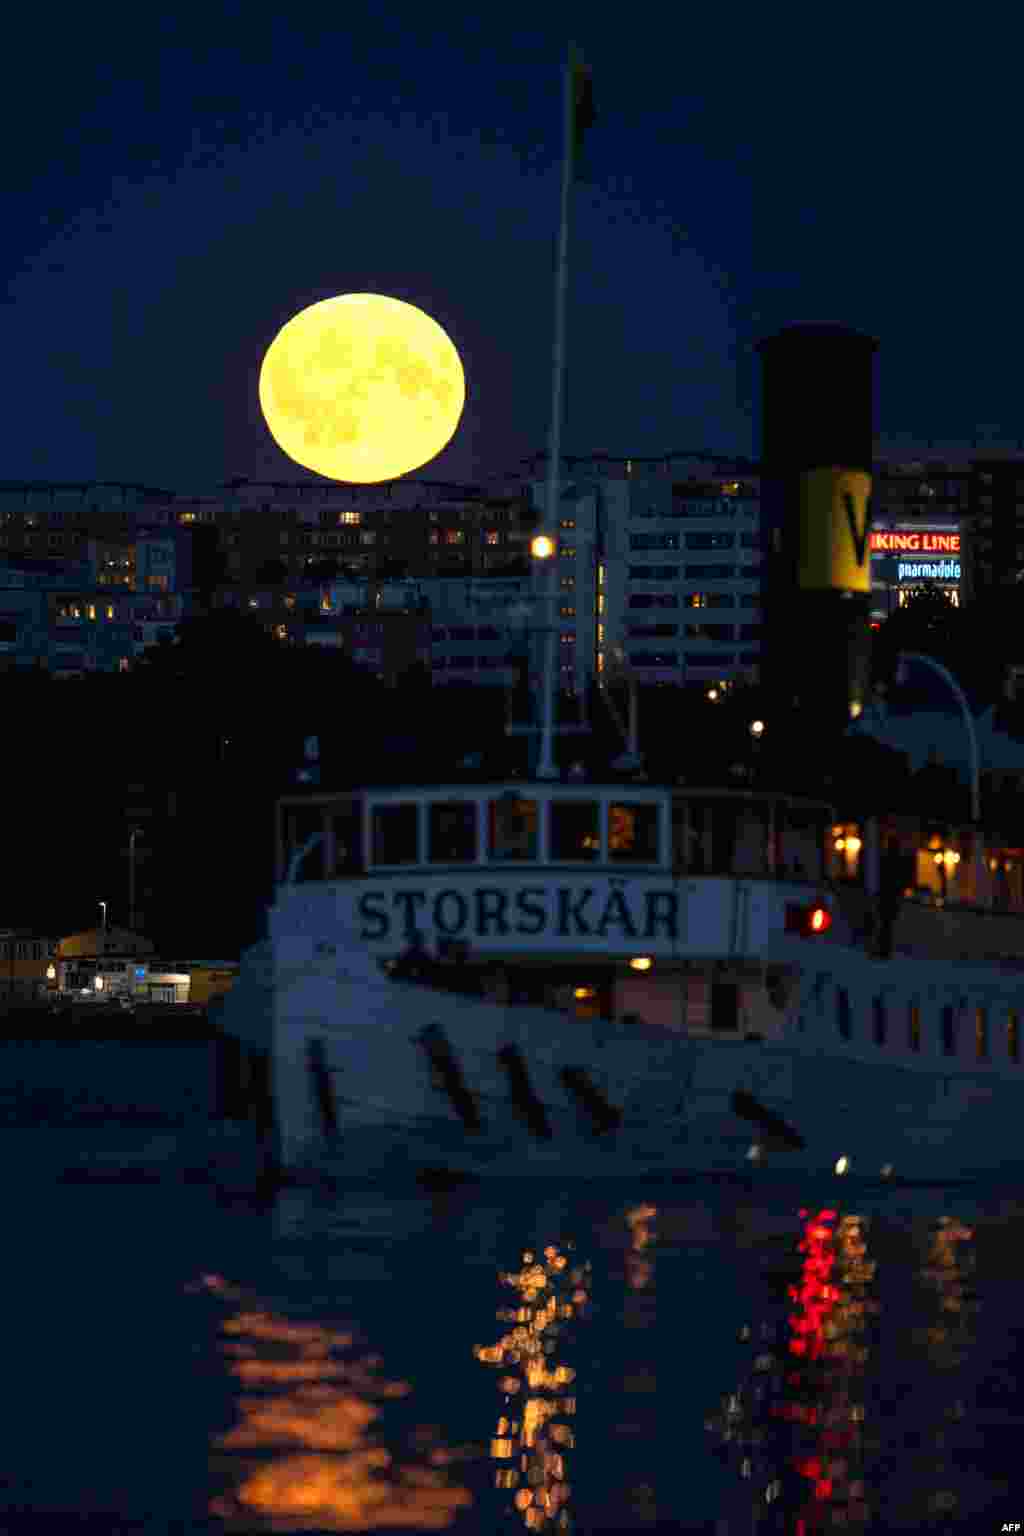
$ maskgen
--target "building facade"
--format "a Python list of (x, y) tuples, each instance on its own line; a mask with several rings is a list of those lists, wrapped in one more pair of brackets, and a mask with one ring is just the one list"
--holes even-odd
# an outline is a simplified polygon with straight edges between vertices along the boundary
[[(625, 662), (638, 682), (711, 686), (760, 674), (764, 635), (765, 543), (761, 467), (754, 462), (692, 451), (645, 459), (596, 455), (566, 459), (560, 486), (555, 574), (529, 557), (530, 538), (547, 520), (544, 454), (484, 487), (412, 479), (372, 486), (236, 480), (197, 495), (121, 483), (0, 484), (0, 665), (40, 666), (63, 678), (98, 670), (123, 670), (191, 613), (212, 606), (247, 612), (283, 643), (336, 646), (389, 683), (413, 664), (430, 667), (433, 680), (508, 687), (525, 652), (538, 670), (545, 634), (555, 629), (561, 687), (577, 692), (614, 662)], [(872, 478), (871, 617), (877, 623), (923, 581), (936, 582), (965, 603), (1024, 580), (1024, 458), (876, 462)], [(210, 535), (201, 559), (197, 529)]]

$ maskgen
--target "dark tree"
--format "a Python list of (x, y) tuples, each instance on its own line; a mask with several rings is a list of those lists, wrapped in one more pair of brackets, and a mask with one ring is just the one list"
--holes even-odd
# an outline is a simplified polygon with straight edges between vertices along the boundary
[(288, 567), (285, 561), (278, 558), (271, 558), (262, 562), (256, 570), (255, 579), (257, 583), (274, 586), (283, 585), (288, 581)]
[(964, 616), (936, 583), (928, 583), (910, 594), (906, 603), (890, 615), (873, 634), (872, 655), (872, 682), (892, 685), (899, 652), (920, 651), (953, 669), (962, 655), (966, 627)]

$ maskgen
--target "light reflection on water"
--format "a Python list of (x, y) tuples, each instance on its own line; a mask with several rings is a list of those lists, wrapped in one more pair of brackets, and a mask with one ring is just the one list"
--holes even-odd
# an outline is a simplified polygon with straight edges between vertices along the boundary
[[(214, 1275), (200, 1287), (224, 1304), (219, 1351), (235, 1386), (235, 1421), (213, 1441), (211, 1512), (225, 1531), (455, 1530), (455, 1536), (516, 1529), (561, 1535), (576, 1526), (584, 1530), (702, 1529), (809, 1536), (818, 1531), (951, 1530), (1010, 1496), (1014, 1466), (997, 1466), (979, 1438), (1020, 1413), (985, 1397), (993, 1381), (1015, 1385), (1016, 1319), (1001, 1354), (997, 1327), (982, 1335), (978, 1297), (1010, 1284), (1021, 1221), (1017, 1204), (978, 1209), (931, 1194), (924, 1203), (880, 1197), (847, 1206), (711, 1192), (682, 1202), (670, 1189), (646, 1199), (503, 1203), (492, 1194), (312, 1206), (293, 1203), (280, 1213), (276, 1262), (298, 1307), (248, 1298)], [(979, 1270), (974, 1236), (985, 1229), (1000, 1238)], [(414, 1319), (427, 1298), (428, 1329), (439, 1340), (431, 1356)], [(717, 1491), (701, 1465), (711, 1444), (718, 1449)], [(392, 1376), (360, 1340), (366, 1332), (380, 1340)], [(439, 1427), (413, 1425), (418, 1401)]]
[(473, 1499), (445, 1470), (460, 1454), (444, 1446), (430, 1427), (419, 1426), (404, 1454), (395, 1455), (378, 1430), (384, 1403), (410, 1395), (410, 1383), (380, 1376), (381, 1357), (370, 1354), (353, 1356), (353, 1335), (320, 1324), (293, 1322), (253, 1305), (220, 1276), (203, 1276), (201, 1287), (238, 1308), (221, 1323), (222, 1349), (229, 1371), (248, 1395), (237, 1397), (238, 1422), (213, 1440), (214, 1480), (222, 1486), (209, 1505), (226, 1530), (359, 1532), (383, 1529), (445, 1530)]
[[(962, 1530), (1013, 1495), (1015, 1469), (985, 1454), (980, 1424), (991, 1411), (983, 1390), (998, 1376), (1003, 1361), (979, 1359), (973, 1225), (951, 1215), (905, 1224), (824, 1206), (799, 1209), (800, 1232), (765, 1271), (766, 1309), (757, 1325), (743, 1324), (738, 1337), (748, 1348), (747, 1371), (704, 1424), (740, 1485), (719, 1522), (722, 1536), (735, 1532), (810, 1536), (816, 1532)], [(894, 1303), (894, 1316), (886, 1318), (884, 1297)]]
[(516, 1291), (517, 1306), (498, 1310), (497, 1320), (512, 1325), (494, 1346), (476, 1346), (475, 1358), (502, 1371), (497, 1384), (504, 1401), (491, 1443), (491, 1456), (497, 1463), (495, 1487), (514, 1491), (511, 1502), (529, 1531), (566, 1530), (570, 1527), (568, 1457), (575, 1443), (572, 1421), (576, 1412), (575, 1395), (564, 1391), (576, 1378), (576, 1369), (554, 1358), (567, 1324), (585, 1317), (593, 1271), (590, 1262), (571, 1264), (571, 1240), (566, 1254), (550, 1243), (539, 1256), (525, 1249), (520, 1269), (500, 1275), (502, 1283)]

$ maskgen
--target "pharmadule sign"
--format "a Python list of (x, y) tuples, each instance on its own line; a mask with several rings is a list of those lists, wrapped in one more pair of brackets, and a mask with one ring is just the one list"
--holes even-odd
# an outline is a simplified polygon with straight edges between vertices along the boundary
[(832, 466), (810, 469), (800, 479), (800, 544), (797, 585), (804, 590), (832, 590), (870, 593), (871, 577), (868, 544), (870, 516), (869, 507), (872, 480), (869, 473)]

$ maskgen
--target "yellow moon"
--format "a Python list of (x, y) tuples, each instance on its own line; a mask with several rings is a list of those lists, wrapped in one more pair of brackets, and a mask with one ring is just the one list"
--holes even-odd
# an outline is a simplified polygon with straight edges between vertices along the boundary
[(316, 303), (296, 314), (279, 332), (265, 354), (259, 377), (259, 404), (272, 437), (293, 461), (326, 477), (351, 483), (378, 483), (406, 474), (433, 459), (452, 439), (465, 403), (465, 378), (458, 352), (443, 328), (423, 311), (405, 302), (377, 294), (345, 294)]

